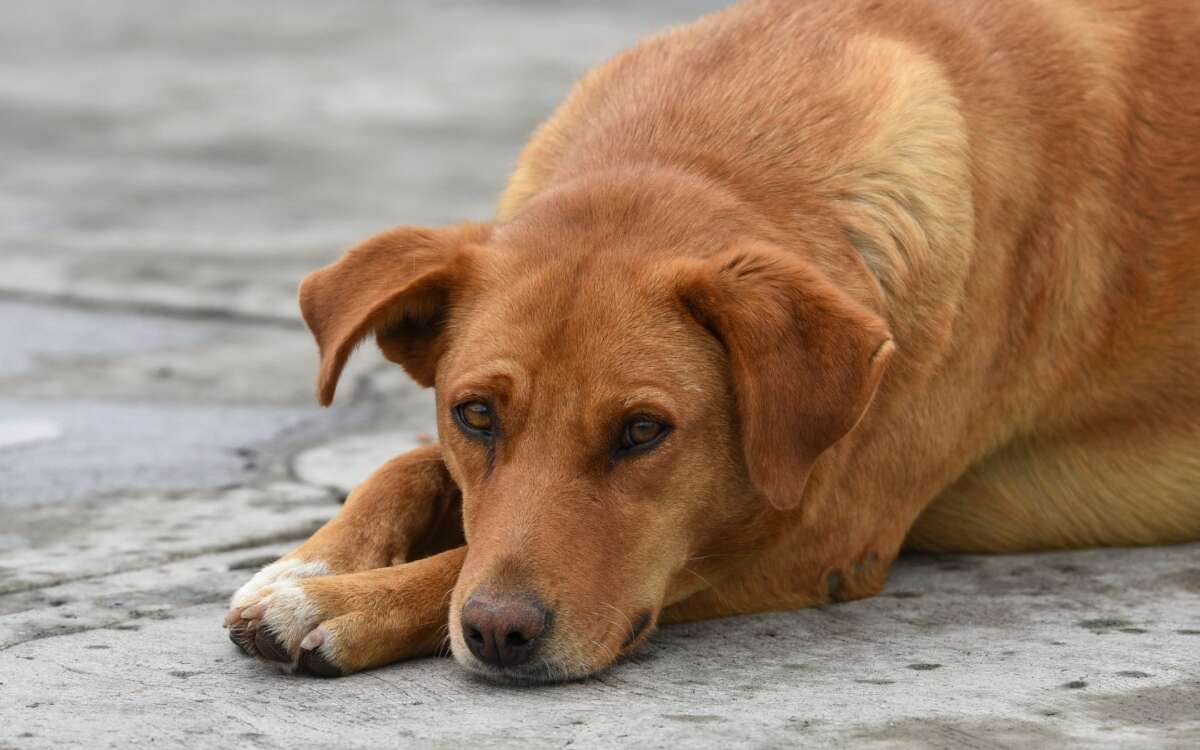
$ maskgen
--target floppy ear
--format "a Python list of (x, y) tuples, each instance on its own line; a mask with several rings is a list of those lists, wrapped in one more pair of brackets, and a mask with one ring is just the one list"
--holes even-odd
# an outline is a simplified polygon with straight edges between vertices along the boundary
[(323, 406), (332, 402), (341, 371), (355, 346), (372, 332), (386, 358), (402, 365), (417, 382), (427, 387), (433, 384), (437, 361), (442, 352), (441, 330), (445, 310), (468, 280), (474, 243), (485, 242), (491, 229), (485, 225), (462, 224), (436, 230), (416, 227), (400, 227), (372, 237), (346, 252), (341, 259), (306, 276), (299, 286), (299, 301), (303, 319), (315, 338), (321, 355), (316, 397)]
[(756, 245), (723, 252), (704, 261), (690, 261), (684, 272), (681, 291), (685, 305), (698, 320), (719, 339), (727, 350), (741, 429), (743, 452), (751, 479), (777, 509), (789, 509), (799, 503), (810, 472), (818, 457), (854, 428), (869, 407), (895, 344), (884, 321), (841, 291), (813, 265), (776, 247)]

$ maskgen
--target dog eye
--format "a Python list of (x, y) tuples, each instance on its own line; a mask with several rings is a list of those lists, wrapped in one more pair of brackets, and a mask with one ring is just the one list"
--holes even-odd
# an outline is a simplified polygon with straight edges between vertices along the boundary
[(653, 446), (663, 438), (669, 430), (668, 426), (660, 422), (643, 417), (639, 417), (627, 422), (623, 429), (619, 446), (618, 453), (623, 453), (646, 449)]
[(471, 401), (456, 406), (453, 413), (460, 425), (469, 431), (480, 434), (489, 434), (492, 429), (493, 420), (490, 407), (482, 401)]

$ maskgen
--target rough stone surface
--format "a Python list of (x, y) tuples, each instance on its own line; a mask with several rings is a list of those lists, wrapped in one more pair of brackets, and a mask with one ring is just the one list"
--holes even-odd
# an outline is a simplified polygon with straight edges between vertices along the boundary
[(0, 17), (0, 199), (0, 289), (115, 304), (295, 319), (295, 281), (353, 241), (396, 223), (435, 224), (488, 216), (525, 135), (551, 110), (577, 76), (590, 66), (652, 31), (725, 4), (716, 0), (519, 3), (358, 0), (337, 3), (216, 0), (195, 5), (135, 0), (107, 0), (103, 3), (59, 1), (4, 4)]
[(282, 675), (237, 653), (220, 626), (226, 599), (238, 585), (338, 511), (339, 498), (385, 459), (426, 439), (433, 429), (432, 399), (367, 346), (352, 360), (331, 410), (312, 405), (315, 349), (298, 320), (294, 296), (297, 279), (356, 239), (389, 225), (486, 216), (525, 135), (586, 67), (648, 32), (720, 5), (719, 0), (609, 3), (219, 0), (195, 4), (127, 0), (5, 3), (0, 15), (0, 748), (129, 747), (641, 747), (824, 746), (946, 748), (1200, 746), (1200, 546), (995, 557), (907, 557), (897, 563), (885, 595), (866, 601), (663, 629), (642, 652), (592, 679), (560, 686), (517, 689), (481, 683), (445, 659), (427, 659), (332, 681)]
[(370, 473), (394, 456), (414, 449), (431, 441), (436, 428), (431, 424), (429, 431), (423, 433), (395, 432), (353, 435), (338, 439), (302, 452), (295, 457), (292, 464), (292, 470), (297, 479), (319, 486), (334, 488), (345, 494), (368, 477)]
[(0, 650), (0, 696), (8, 708), (5, 725), (22, 747), (143, 745), (306, 747), (465, 746), (646, 746), (1067, 747), (1195, 746), (1200, 740), (1200, 679), (1195, 668), (1200, 645), (1200, 575), (1195, 547), (999, 557), (908, 557), (897, 566), (885, 595), (863, 602), (666, 628), (645, 650), (593, 679), (557, 687), (515, 688), (481, 683), (446, 659), (427, 659), (333, 681), (281, 675), (236, 653), (216, 628), (223, 594), (247, 573), (230, 553), (202, 555), (133, 575), (107, 577), (91, 591), (77, 583), (55, 586), (36, 607), (47, 634)]

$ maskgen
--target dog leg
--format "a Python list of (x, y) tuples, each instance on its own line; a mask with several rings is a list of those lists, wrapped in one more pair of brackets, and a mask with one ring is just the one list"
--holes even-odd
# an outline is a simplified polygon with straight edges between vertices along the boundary
[(908, 548), (936, 552), (1006, 552), (1110, 546), (1175, 544), (1200, 539), (1200, 461), (1195, 430), (1200, 421), (1199, 411), (1180, 398), (1174, 417), (1157, 416), (1145, 425), (1126, 420), (1121, 429), (1095, 429), (1015, 440), (972, 468), (944, 492), (920, 515), (905, 544)]
[(676, 578), (666, 597), (668, 604), (659, 618), (662, 623), (681, 622), (768, 611), (781, 611), (871, 597), (879, 593), (886, 584), (887, 570), (898, 555), (904, 536), (904, 525), (897, 523), (864, 523), (860, 526), (824, 526), (806, 531), (803, 536), (786, 538), (772, 546), (750, 555), (740, 554), (703, 556)]
[(241, 612), (261, 599), (261, 595), (267, 588), (321, 576), (345, 574), (395, 565), (458, 546), (463, 543), (458, 492), (445, 469), (439, 446), (428, 446), (400, 456), (386, 463), (353, 491), (339, 513), (299, 547), (257, 573), (233, 595), (225, 623), (234, 642), (251, 656), (258, 653), (253, 624), (240, 617)]
[(658, 622), (667, 624), (770, 611), (784, 611), (825, 604), (867, 598), (878, 594), (884, 588), (891, 559), (885, 562), (872, 552), (863, 558), (846, 566), (817, 566), (807, 571), (797, 573), (785, 582), (782, 578), (761, 578), (751, 574), (735, 574), (694, 593), (664, 608)]
[(238, 615), (254, 635), (254, 648), (262, 658), (288, 666), (293, 671), (302, 671), (322, 676), (339, 676), (409, 658), (434, 654), (446, 643), (449, 600), (467, 550), (463, 546), (410, 563), (352, 573), (281, 581), (261, 589)]

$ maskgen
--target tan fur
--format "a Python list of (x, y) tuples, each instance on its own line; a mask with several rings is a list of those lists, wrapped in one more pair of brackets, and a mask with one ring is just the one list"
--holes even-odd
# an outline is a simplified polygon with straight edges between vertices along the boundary
[[(313, 635), (341, 673), (429, 650), (435, 631), (410, 625), (445, 621), (456, 658), (492, 676), (540, 679), (589, 674), (645, 640), (631, 625), (643, 613), (663, 622), (800, 606), (877, 594), (900, 547), (980, 552), (1175, 542), (1200, 539), (1200, 303), (1200, 16), (1188, 2), (1093, 0), (770, 2), (750, 1), (648, 40), (588, 74), (524, 149), (492, 224), (435, 230), (403, 227), (370, 240), (304, 281), (300, 303), (322, 353), (319, 398), (327, 404), (349, 351), (372, 331), (387, 355), (437, 392), (441, 439), (434, 476), (403, 459), (367, 482), (358, 501), (293, 555), (344, 574), (289, 581), (275, 609), (262, 594), (228, 620), (252, 650), (257, 628)], [(458, 620), (465, 599), (483, 589), (534, 592), (554, 610), (555, 624), (535, 669), (495, 675), (466, 652)], [(634, 460), (602, 458), (619, 426), (640, 408), (675, 426), (660, 446)], [(469, 398), (492, 402), (503, 430), (487, 450), (456, 427), (450, 410)], [(395, 552), (431, 535), (433, 509), (461, 495), (462, 517), (418, 554)], [(326, 629), (348, 610), (363, 613), (337, 635)], [(284, 650), (304, 665), (304, 650), (291, 634)], [(427, 554), (426, 561), (353, 574)]]

